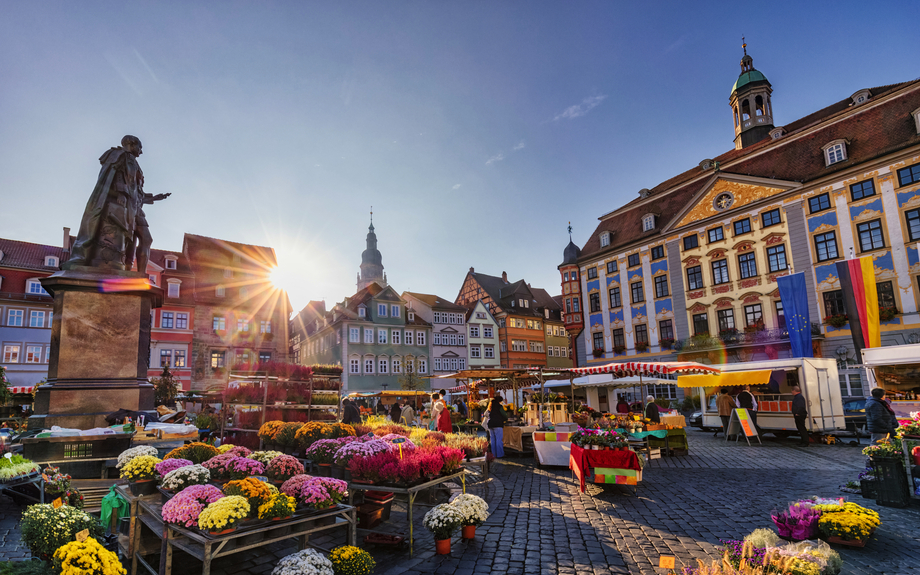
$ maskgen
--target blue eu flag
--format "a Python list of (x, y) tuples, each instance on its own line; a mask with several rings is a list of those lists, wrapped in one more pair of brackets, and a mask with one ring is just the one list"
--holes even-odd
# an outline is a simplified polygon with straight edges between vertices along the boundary
[(806, 288), (804, 272), (776, 278), (779, 290), (793, 357), (813, 357), (811, 326), (808, 304), (808, 292)]

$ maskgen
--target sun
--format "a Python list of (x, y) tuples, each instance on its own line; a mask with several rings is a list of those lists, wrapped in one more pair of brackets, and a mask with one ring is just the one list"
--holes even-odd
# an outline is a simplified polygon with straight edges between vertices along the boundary
[(274, 267), (269, 272), (269, 278), (273, 286), (278, 290), (285, 290), (285, 284), (289, 278), (287, 278), (285, 273), (281, 267)]

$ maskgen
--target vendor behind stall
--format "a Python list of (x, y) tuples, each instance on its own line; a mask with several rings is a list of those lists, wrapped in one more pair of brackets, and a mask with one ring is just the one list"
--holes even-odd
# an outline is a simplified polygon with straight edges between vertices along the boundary
[(894, 434), (899, 424), (894, 412), (885, 400), (886, 392), (883, 388), (877, 387), (871, 390), (871, 397), (866, 401), (865, 406), (867, 429), (871, 435), (870, 440), (873, 444), (880, 440)]
[(658, 406), (655, 402), (655, 397), (649, 394), (646, 398), (645, 417), (651, 421), (655, 423), (660, 423), (660, 416)]

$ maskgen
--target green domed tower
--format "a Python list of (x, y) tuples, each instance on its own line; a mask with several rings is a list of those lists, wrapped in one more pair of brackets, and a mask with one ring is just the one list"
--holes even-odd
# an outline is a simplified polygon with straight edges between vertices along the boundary
[(771, 98), (772, 88), (765, 75), (753, 67), (753, 58), (746, 53), (746, 44), (743, 44), (744, 55), (741, 61), (742, 72), (733, 86), (730, 98), (730, 103), (733, 112), (735, 140), (735, 149), (741, 149), (749, 146), (769, 136), (770, 131), (774, 128), (773, 122)]

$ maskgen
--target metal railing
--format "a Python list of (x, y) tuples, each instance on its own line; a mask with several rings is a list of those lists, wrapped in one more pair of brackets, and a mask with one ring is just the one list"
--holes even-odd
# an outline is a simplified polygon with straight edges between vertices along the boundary
[[(671, 348), (675, 351), (701, 351), (705, 350), (768, 344), (789, 341), (789, 334), (787, 328), (778, 328), (749, 331), (743, 331), (733, 330), (721, 333), (717, 336), (703, 335), (698, 335), (675, 341)], [(811, 328), (812, 338), (823, 338), (819, 324), (812, 322)]]

